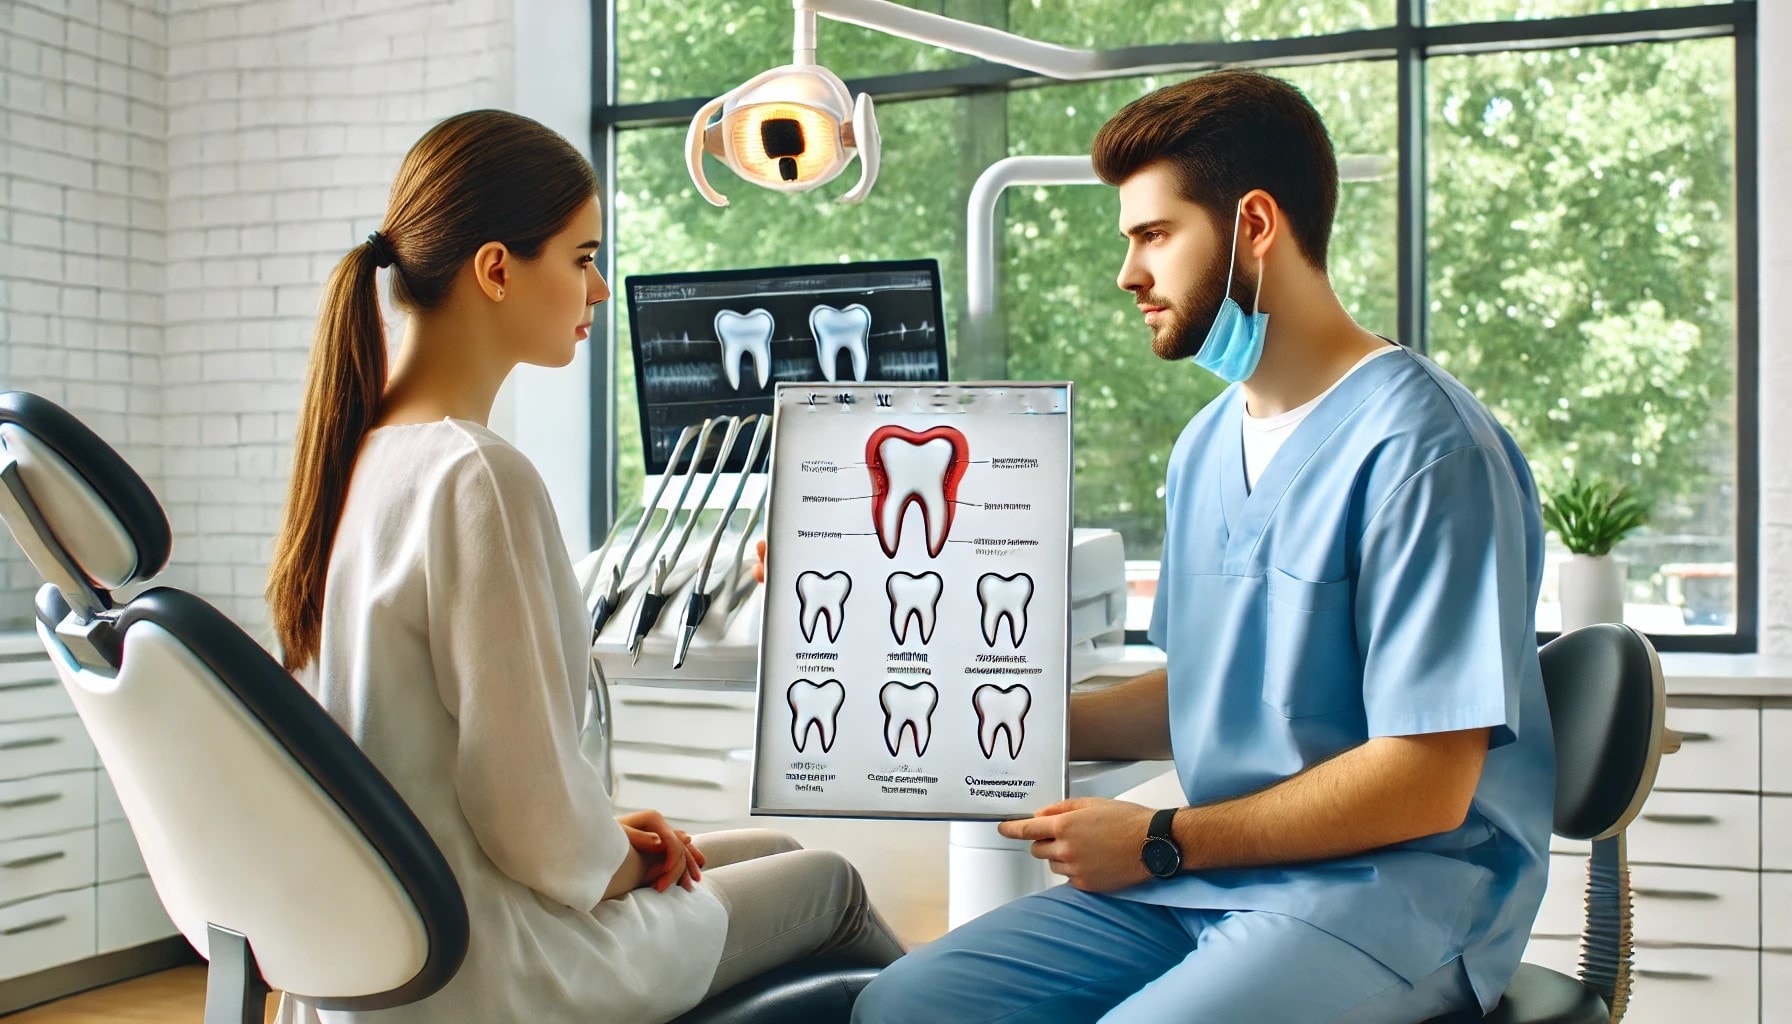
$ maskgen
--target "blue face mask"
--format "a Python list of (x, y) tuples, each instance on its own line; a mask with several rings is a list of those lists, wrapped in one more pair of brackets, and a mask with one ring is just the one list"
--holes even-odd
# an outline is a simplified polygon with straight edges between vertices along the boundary
[(1236, 245), (1242, 210), (1242, 199), (1235, 217), (1231, 257), (1229, 263), (1224, 295), (1218, 311), (1203, 344), (1193, 357), (1195, 363), (1226, 381), (1236, 383), (1248, 379), (1254, 372), (1262, 356), (1269, 314), (1258, 310), (1263, 274), (1261, 267), (1252, 312), (1248, 317), (1229, 293), (1236, 261)]

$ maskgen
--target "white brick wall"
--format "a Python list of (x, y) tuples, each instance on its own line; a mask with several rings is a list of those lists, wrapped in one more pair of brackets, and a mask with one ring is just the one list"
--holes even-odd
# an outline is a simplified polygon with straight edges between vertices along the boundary
[(285, 497), (291, 442), (322, 282), (343, 254), (379, 224), (390, 182), (404, 153), (430, 123), (462, 109), (509, 105), (510, 0), (359, 0), (258, 0), (235, 4), (174, 0), (168, 13), (167, 274), (163, 417), (167, 448), (161, 491), (196, 590), (266, 640), (265, 569)]
[[(166, 20), (163, 0), (0, 0), (0, 105), (5, 120), (0, 132), (0, 382), (35, 392), (69, 407), (114, 444), (154, 484), (162, 469), (160, 401), (166, 214)], [(39, 577), (8, 539), (0, 544), (0, 627), (27, 623)]]

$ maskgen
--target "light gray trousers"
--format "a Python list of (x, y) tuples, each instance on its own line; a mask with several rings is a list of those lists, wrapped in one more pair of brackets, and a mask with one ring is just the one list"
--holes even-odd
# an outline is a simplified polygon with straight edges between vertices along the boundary
[(859, 872), (841, 855), (832, 851), (804, 849), (789, 835), (766, 829), (744, 829), (696, 835), (692, 841), (707, 859), (703, 879), (728, 910), (728, 925), (722, 956), (709, 991), (711, 996), (768, 970), (821, 952), (881, 967), (903, 955), (902, 946), (869, 901)]

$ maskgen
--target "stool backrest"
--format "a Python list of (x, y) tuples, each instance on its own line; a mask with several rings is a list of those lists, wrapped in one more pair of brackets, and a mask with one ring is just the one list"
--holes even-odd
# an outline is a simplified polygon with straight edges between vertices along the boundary
[(1662, 750), (1666, 699), (1659, 658), (1648, 640), (1629, 626), (1600, 623), (1572, 631), (1545, 645), (1540, 655), (1557, 759), (1554, 832), (1565, 837), (1591, 840), (1618, 834), (1635, 818), (1654, 783)]
[(111, 778), (163, 905), (187, 939), (205, 956), (212, 925), (245, 935), (264, 981), (327, 1009), (373, 1009), (409, 1003), (435, 992), (454, 975), (465, 955), (469, 929), (463, 895), (440, 849), (391, 785), (312, 697), (256, 642), (210, 604), (177, 589), (153, 588), (115, 607), (110, 589), (152, 578), (168, 560), (168, 524), (149, 489), (121, 457), (71, 415), (40, 398), (13, 393), (0, 396), (0, 516), (50, 581), (37, 594), (38, 632)]

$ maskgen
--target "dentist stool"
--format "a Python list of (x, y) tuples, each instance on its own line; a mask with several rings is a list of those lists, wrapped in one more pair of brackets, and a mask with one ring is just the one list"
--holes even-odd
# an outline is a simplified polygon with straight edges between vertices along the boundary
[(37, 631), (116, 788), (160, 900), (189, 943), (209, 960), (204, 1024), (261, 1024), (270, 987), (293, 992), (324, 1009), (369, 1010), (409, 1004), (439, 990), (457, 971), (468, 947), (468, 917), (459, 885), (431, 837), (390, 784), (304, 689), (258, 644), (208, 603), (174, 588), (154, 588), (119, 604), (110, 592), (147, 582), (163, 570), (170, 554), (170, 527), (152, 492), (120, 456), (67, 411), (33, 394), (0, 392), (0, 516), (47, 583), (36, 594)]
[(1532, 964), (1522, 964), (1491, 1015), (1459, 1014), (1433, 1020), (1432, 1024), (1616, 1024), (1627, 1009), (1631, 982), (1631, 899), (1624, 831), (1640, 810), (1653, 785), (1661, 755), (1679, 749), (1679, 736), (1665, 727), (1665, 689), (1659, 660), (1649, 640), (1625, 625), (1600, 624), (1577, 629), (1545, 645), (1540, 654), (1557, 760), (1554, 833), (1569, 839), (1592, 839), (1587, 895), (1588, 911), (1578, 980)]

